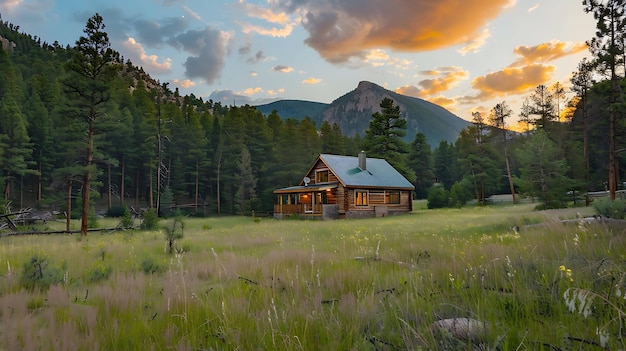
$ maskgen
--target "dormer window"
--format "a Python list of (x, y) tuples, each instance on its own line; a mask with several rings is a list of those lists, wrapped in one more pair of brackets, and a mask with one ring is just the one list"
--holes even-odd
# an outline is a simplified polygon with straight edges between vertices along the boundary
[(321, 183), (328, 182), (329, 172), (328, 170), (322, 170), (316, 172), (316, 183)]

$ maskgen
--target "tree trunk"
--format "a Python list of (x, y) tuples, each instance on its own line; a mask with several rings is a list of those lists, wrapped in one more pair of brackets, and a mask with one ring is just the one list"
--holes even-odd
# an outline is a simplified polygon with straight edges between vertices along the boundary
[(91, 167), (93, 163), (94, 139), (94, 130), (93, 119), (91, 116), (95, 116), (95, 112), (91, 112), (88, 129), (88, 144), (87, 153), (86, 168), (84, 178), (82, 198), (83, 201), (82, 206), (81, 231), (81, 236), (86, 236), (87, 234), (89, 216), (90, 200), (90, 187), (92, 175)]
[(198, 210), (199, 192), (199, 162), (200, 161), (196, 160), (196, 166), (195, 185), (195, 211), (197, 214)]
[(507, 151), (506, 150), (506, 145), (505, 147), (505, 159), (507, 172), (508, 182), (509, 180), (509, 185), (512, 196), (513, 203), (515, 204), (517, 203), (515, 191), (510, 168), (510, 164)]
[(122, 158), (121, 167), (120, 194), (120, 205), (123, 206), (124, 204), (125, 184), (125, 160), (123, 155)]
[(67, 200), (66, 221), (66, 233), (70, 233), (71, 210), (71, 206), (72, 200), (71, 195), (72, 197), (72, 185), (73, 181), (72, 180), (72, 176), (70, 176), (68, 186)]
[(616, 165), (617, 164), (615, 154), (616, 154), (615, 141), (615, 114), (612, 109), (609, 116), (609, 174), (609, 193), (611, 201), (616, 199), (617, 178)]
[(108, 184), (107, 199), (107, 203), (108, 209), (111, 209), (112, 205), (112, 193), (111, 174), (111, 166), (109, 162), (107, 171), (108, 173), (107, 180)]

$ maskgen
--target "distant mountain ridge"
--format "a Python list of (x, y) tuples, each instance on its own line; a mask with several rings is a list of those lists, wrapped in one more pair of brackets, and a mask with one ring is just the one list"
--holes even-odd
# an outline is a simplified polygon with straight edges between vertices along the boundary
[(260, 111), (266, 115), (276, 110), (282, 119), (291, 118), (302, 119), (308, 116), (315, 121), (318, 128), (324, 120), (331, 124), (338, 123), (344, 135), (353, 136), (357, 134), (364, 136), (373, 114), (381, 111), (379, 104), (385, 98), (391, 98), (400, 108), (401, 114), (407, 121), (407, 133), (404, 140), (408, 142), (412, 141), (418, 132), (423, 132), (432, 148), (436, 147), (442, 141), (455, 142), (461, 130), (471, 123), (455, 115), (442, 107), (419, 98), (412, 97), (399, 94), (367, 81), (361, 81), (356, 89), (336, 99), (330, 104), (293, 100), (282, 100), (267, 104), (256, 106)]

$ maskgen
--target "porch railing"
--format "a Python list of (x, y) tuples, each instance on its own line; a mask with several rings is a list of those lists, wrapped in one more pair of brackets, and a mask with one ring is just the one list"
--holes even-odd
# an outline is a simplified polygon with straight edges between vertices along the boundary
[(322, 214), (322, 204), (317, 204), (313, 205), (309, 204), (274, 204), (274, 213), (289, 214)]

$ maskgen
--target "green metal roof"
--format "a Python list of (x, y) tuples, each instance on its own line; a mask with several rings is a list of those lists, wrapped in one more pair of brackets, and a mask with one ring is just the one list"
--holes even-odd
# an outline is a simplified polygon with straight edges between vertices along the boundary
[(384, 159), (372, 158), (367, 157), (365, 170), (358, 168), (359, 162), (358, 157), (350, 156), (343, 156), (327, 154), (321, 154), (319, 157), (331, 170), (339, 179), (344, 186), (351, 187), (395, 188), (410, 189), (414, 189), (414, 185), (403, 176)]

